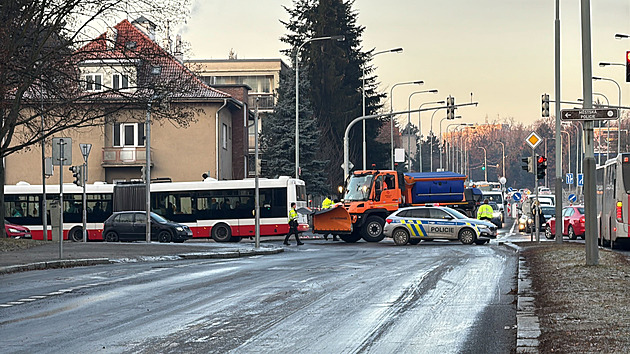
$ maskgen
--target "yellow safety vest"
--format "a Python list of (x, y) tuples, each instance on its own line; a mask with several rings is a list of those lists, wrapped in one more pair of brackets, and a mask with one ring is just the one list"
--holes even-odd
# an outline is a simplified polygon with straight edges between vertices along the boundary
[(331, 199), (327, 198), (322, 202), (322, 209), (327, 209), (332, 207), (333, 203), (333, 201)]
[(487, 204), (484, 204), (480, 206), (477, 212), (477, 218), (480, 219), (484, 217), (490, 218), (490, 220), (493, 216), (493, 210), (491, 206)]
[(289, 212), (289, 221), (297, 220), (298, 215), (295, 209), (291, 208)]

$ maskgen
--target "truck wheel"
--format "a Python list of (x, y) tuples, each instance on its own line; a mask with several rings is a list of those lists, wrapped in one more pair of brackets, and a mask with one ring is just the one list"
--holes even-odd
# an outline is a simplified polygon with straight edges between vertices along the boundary
[(401, 246), (405, 245), (410, 242), (410, 239), (409, 232), (403, 228), (399, 228), (393, 231), (392, 237), (394, 241), (397, 246)]
[(476, 241), (476, 237), (475, 233), (472, 229), (468, 228), (464, 228), (466, 229), (462, 229), (459, 233), (459, 239), (462, 244), (469, 245)]
[(355, 243), (361, 239), (361, 235), (359, 233), (355, 232), (351, 233), (353, 234), (340, 234), (339, 237), (344, 241), (347, 243)]
[(361, 234), (363, 239), (368, 242), (377, 242), (381, 241), (384, 237), (383, 230), (384, 224), (384, 220), (377, 216), (369, 216), (361, 229)]

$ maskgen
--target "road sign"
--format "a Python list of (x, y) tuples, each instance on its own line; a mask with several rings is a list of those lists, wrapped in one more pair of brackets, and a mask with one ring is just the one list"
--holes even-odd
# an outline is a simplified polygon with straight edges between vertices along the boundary
[(583, 186), (584, 184), (584, 177), (583, 179), (584, 175), (582, 173), (578, 173), (580, 174), (577, 174), (577, 185), (579, 186)]
[(567, 173), (566, 176), (566, 184), (571, 185), (573, 185), (574, 181), (573, 173)]
[(517, 192), (515, 193), (514, 193), (512, 197), (515, 202), (517, 202), (521, 200), (522, 199), (522, 195), (518, 192)]
[(561, 110), (561, 120), (606, 120), (617, 119), (619, 115), (618, 113), (618, 109), (614, 108), (608, 108), (604, 109), (577, 109)]
[(508, 187), (507, 190), (509, 192), (513, 192), (513, 188), (512, 187)]
[(576, 201), (577, 199), (576, 195), (574, 194), (570, 194), (568, 197), (568, 201), (572, 203)]
[[(351, 171), (354, 167), (354, 166), (352, 162), (350, 162), (348, 163), (348, 167)], [(342, 170), (343, 168), (344, 170), (344, 166), (345, 167), (343, 163), (341, 165)]]
[(533, 132), (527, 137), (526, 141), (530, 146), (533, 149), (535, 149), (538, 144), (540, 144), (541, 140), (541, 138), (534, 132)]
[(72, 165), (72, 138), (53, 138), (52, 145), (52, 154), (53, 164), (58, 165)]

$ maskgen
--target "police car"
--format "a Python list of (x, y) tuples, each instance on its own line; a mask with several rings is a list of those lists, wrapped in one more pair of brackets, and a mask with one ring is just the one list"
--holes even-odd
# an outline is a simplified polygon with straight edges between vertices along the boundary
[(436, 206), (403, 207), (386, 218), (384, 229), (385, 236), (393, 238), (396, 245), (417, 244), (422, 240), (443, 239), (458, 240), (464, 244), (484, 244), (497, 236), (497, 227), (489, 221), (473, 219), (451, 208)]

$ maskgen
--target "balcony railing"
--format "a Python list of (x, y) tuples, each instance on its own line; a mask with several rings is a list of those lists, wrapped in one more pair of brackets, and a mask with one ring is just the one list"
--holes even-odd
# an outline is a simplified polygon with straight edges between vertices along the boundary
[[(138, 166), (146, 164), (146, 147), (104, 147), (102, 150), (103, 155), (102, 164), (100, 164), (104, 167)], [(151, 150), (151, 158), (153, 154)]]
[(275, 107), (275, 101), (273, 93), (265, 94), (260, 94), (254, 93), (256, 94), (250, 94), (248, 101), (248, 103), (252, 110), (256, 108), (256, 98), (259, 98), (258, 102), (258, 106), (259, 110), (273, 110)]

